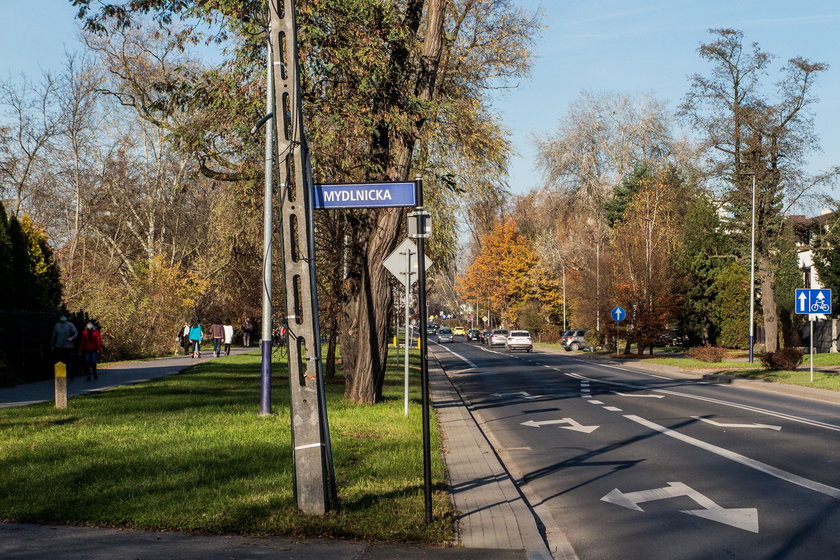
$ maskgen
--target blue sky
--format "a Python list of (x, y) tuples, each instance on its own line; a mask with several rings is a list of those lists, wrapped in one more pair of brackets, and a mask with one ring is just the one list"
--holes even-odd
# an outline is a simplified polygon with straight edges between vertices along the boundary
[[(532, 75), (515, 89), (498, 94), (495, 101), (519, 153), (510, 166), (510, 187), (517, 194), (541, 185), (541, 176), (534, 166), (533, 135), (554, 131), (570, 104), (584, 89), (596, 92), (650, 93), (668, 102), (673, 109), (688, 89), (688, 75), (707, 69), (696, 53), (699, 43), (709, 40), (708, 28), (729, 27), (742, 30), (747, 40), (758, 42), (762, 49), (778, 56), (779, 63), (796, 55), (827, 63), (832, 67), (820, 77), (816, 90), (821, 102), (814, 107), (816, 128), (824, 153), (814, 155), (808, 170), (815, 172), (840, 162), (840, 2), (823, 0), (646, 0), (516, 0), (520, 5), (529, 8), (543, 7), (545, 29), (535, 45), (536, 61)], [(40, 69), (55, 70), (61, 67), (64, 50), (78, 48), (75, 11), (67, 0), (0, 0), (0, 75), (38, 74)]]

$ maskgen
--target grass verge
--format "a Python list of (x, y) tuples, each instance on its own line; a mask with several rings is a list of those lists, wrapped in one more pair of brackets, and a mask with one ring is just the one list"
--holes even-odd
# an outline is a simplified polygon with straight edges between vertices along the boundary
[[(453, 540), (451, 507), (446, 488), (441, 453), (432, 452), (434, 523), (424, 524), (419, 365), (415, 351), (409, 419), (402, 415), (402, 371), (394, 354), (384, 386), (385, 402), (372, 406), (355, 405), (343, 399), (343, 383), (327, 385), (327, 401), (341, 509), (322, 516), (306, 516), (295, 510), (293, 493), (288, 381), (285, 362), (275, 361), (272, 397), (276, 417), (259, 417), (259, 356), (251, 354), (224, 358), (198, 365), (179, 375), (87, 396), (71, 398), (68, 410), (56, 410), (49, 403), (0, 410), (0, 521), (129, 527), (140, 529), (361, 539), (371, 541), (399, 541), (441, 544)], [(437, 427), (432, 423), (432, 451), (440, 449)]]

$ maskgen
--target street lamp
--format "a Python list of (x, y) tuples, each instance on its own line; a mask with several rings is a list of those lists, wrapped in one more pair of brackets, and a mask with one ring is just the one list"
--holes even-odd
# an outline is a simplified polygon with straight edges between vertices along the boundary
[(756, 179), (755, 172), (742, 172), (742, 175), (752, 175), (751, 229), (751, 246), (750, 269), (750, 289), (749, 336), (749, 363), (753, 363), (754, 359), (754, 300), (754, 277), (755, 255), (755, 215)]

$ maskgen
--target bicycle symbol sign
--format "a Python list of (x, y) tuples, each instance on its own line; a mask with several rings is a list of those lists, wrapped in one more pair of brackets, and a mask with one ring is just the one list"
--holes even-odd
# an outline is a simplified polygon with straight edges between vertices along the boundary
[(795, 310), (796, 314), (831, 314), (832, 310), (831, 289), (795, 289)]

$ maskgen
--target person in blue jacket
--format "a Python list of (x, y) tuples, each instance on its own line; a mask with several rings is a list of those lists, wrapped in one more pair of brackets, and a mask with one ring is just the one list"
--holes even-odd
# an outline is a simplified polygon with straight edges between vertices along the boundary
[(197, 321), (193, 321), (190, 328), (189, 337), (190, 342), (193, 346), (193, 358), (200, 358), (200, 349), (201, 341), (203, 337), (203, 333), (201, 324)]

